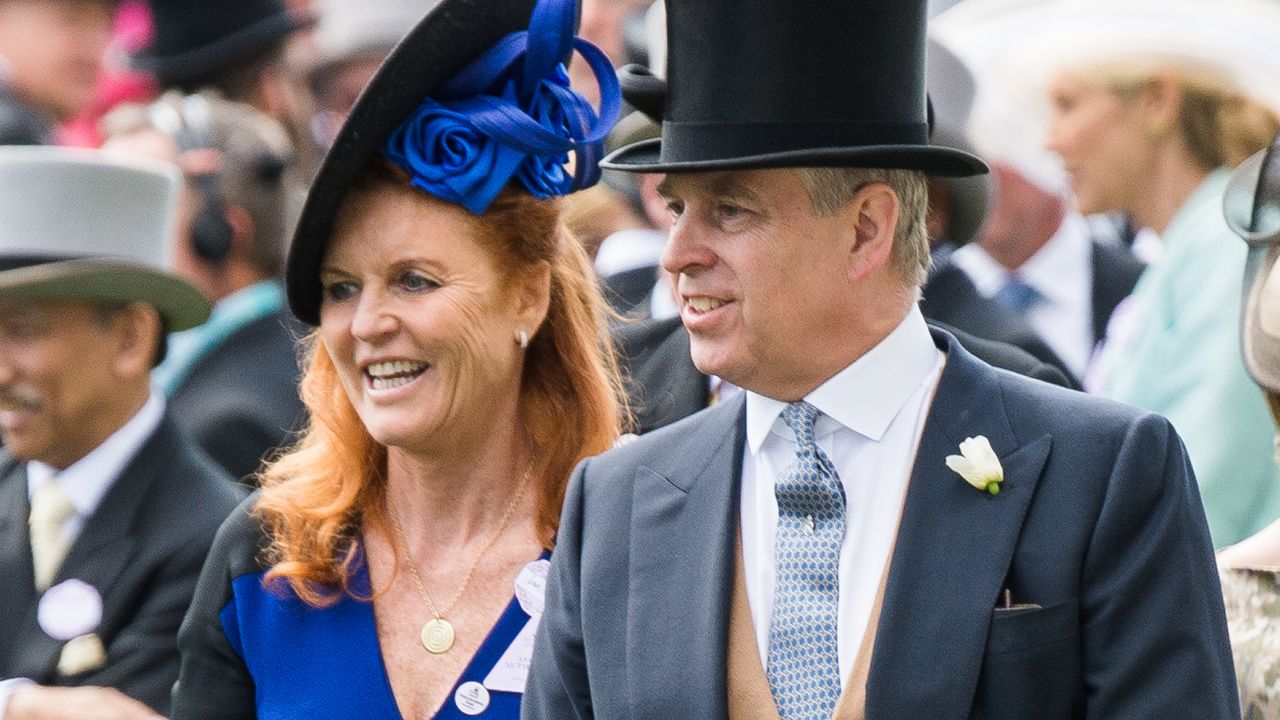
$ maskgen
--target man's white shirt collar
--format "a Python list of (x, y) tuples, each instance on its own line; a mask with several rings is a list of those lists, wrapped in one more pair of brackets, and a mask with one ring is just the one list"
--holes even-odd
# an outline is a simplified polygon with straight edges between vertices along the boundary
[[(909, 398), (936, 367), (939, 353), (918, 306), (913, 305), (899, 325), (884, 339), (861, 357), (808, 394), (804, 399), (821, 412), (815, 431), (817, 437), (830, 433), (838, 425), (846, 427), (873, 441), (879, 441)], [(748, 391), (747, 396), (747, 440), (750, 453), (757, 454), (771, 430), (775, 430), (789, 439), (793, 436), (784, 424), (776, 423), (787, 403)]]
[(165, 402), (157, 393), (152, 393), (141, 409), (127, 422), (100, 445), (78, 461), (60, 472), (51, 466), (37, 460), (26, 463), (29, 499), (42, 487), (55, 478), (75, 509), (77, 518), (83, 519), (90, 516), (125, 468), (160, 425), (165, 409)]

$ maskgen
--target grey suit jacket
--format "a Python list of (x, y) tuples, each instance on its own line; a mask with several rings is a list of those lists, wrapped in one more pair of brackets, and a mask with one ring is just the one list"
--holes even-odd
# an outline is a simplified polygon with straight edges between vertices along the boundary
[[(1197, 720), (1239, 718), (1222, 602), (1206, 523), (1184, 449), (1167, 419), (997, 370), (975, 359), (949, 335), (934, 329), (935, 343), (949, 355), (923, 431), (892, 558), (867, 686), (866, 717), (872, 720), (994, 718), (1184, 718)], [(581, 464), (570, 481), (524, 705), (525, 720), (726, 718), (726, 645), (745, 426), (744, 402), (739, 397)], [(944, 466), (964, 438), (985, 434), (1001, 458), (1006, 478), (996, 497), (974, 489)], [(1016, 603), (1038, 604), (1039, 609), (1013, 613), (996, 608), (1006, 588)]]
[(193, 596), (197, 578), (220, 522), (233, 510), (241, 497), (232, 480), (180, 433), (167, 417), (128, 465), (85, 524), (53, 582), (74, 578), (89, 583), (103, 598), (103, 618), (97, 630), (109, 657), (105, 666), (68, 677), (56, 670), (63, 643), (44, 633), (37, 622), (38, 595), (35, 591), (27, 520), (29, 511), (25, 465), (0, 452), (0, 578), (5, 579), (0, 599), (0, 678), (24, 677), (46, 685), (74, 686), (95, 685), (114, 687), (165, 714), (169, 706), (171, 689), (178, 675), (177, 630)]

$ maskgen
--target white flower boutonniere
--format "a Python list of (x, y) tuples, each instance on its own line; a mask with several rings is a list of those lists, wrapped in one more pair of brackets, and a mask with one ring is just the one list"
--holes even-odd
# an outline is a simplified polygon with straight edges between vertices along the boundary
[(964, 480), (977, 489), (985, 491), (992, 495), (997, 495), (1004, 478), (1003, 468), (988, 439), (984, 436), (966, 438), (960, 445), (960, 455), (950, 455), (945, 460), (947, 467), (960, 475)]

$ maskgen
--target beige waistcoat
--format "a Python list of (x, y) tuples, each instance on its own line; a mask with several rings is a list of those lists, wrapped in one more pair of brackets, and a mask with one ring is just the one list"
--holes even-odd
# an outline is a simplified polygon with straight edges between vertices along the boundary
[[(728, 720), (781, 720), (767, 678), (755, 637), (755, 628), (746, 587), (741, 532), (740, 528), (735, 545), (735, 568), (730, 610), (727, 655)], [(884, 595), (896, 545), (898, 527), (894, 526), (894, 542), (890, 547), (863, 638), (831, 720), (864, 720), (867, 682)], [(909, 473), (913, 472), (923, 428), (923, 424), (917, 429), (915, 449), (907, 466)], [(910, 483), (910, 474), (898, 506), (898, 526), (900, 524)], [(925, 419), (933, 402), (932, 394), (925, 404)], [(937, 382), (930, 393), (937, 393)]]
[[(740, 536), (737, 541), (734, 580), (729, 621), (727, 668), (728, 713), (730, 720), (781, 720), (772, 696), (755, 637), (755, 629), (746, 588)], [(864, 720), (866, 684), (890, 563), (886, 562), (867, 627), (849, 676), (834, 712), (833, 720)]]

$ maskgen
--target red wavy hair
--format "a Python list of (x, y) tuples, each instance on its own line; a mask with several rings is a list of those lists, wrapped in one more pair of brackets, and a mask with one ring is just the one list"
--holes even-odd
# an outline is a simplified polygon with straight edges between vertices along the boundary
[[(607, 310), (584, 250), (563, 225), (559, 200), (537, 200), (522, 191), (507, 189), (481, 217), (485, 250), (508, 278), (546, 261), (552, 269), (549, 312), (525, 353), (518, 415), (534, 449), (535, 463), (531, 471), (539, 540), (549, 549), (553, 544), (568, 477), (579, 460), (611, 448), (627, 413), (615, 354), (607, 330)], [(310, 412), (309, 423), (295, 446), (269, 464), (260, 477), (261, 490), (254, 511), (269, 535), (266, 582), (284, 582), (302, 600), (316, 607), (332, 604), (342, 595), (364, 596), (367, 592), (350, 584), (360, 557), (358, 534), (366, 523), (384, 524), (387, 452), (367, 432), (341, 386), (331, 358), (313, 332), (309, 360), (301, 385), (302, 400)], [(430, 202), (399, 170), (379, 162), (364, 173), (348, 194), (344, 205), (363, 193), (388, 192), (402, 196), (404, 202)]]

